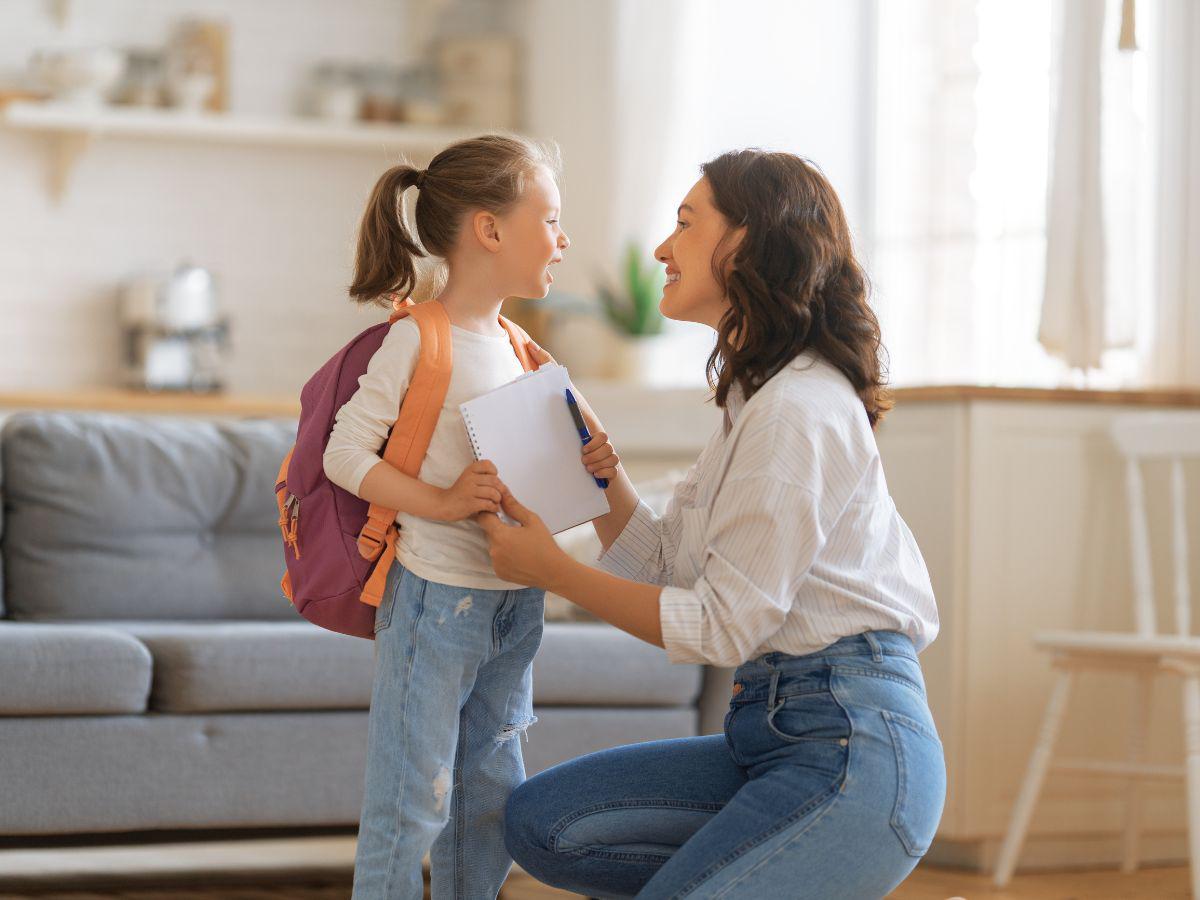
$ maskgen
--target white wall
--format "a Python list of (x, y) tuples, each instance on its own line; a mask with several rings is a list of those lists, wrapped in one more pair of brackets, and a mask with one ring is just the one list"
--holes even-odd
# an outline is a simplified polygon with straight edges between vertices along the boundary
[(616, 35), (612, 3), (583, 0), (519, 0), (514, 4), (513, 32), (521, 42), (524, 61), (522, 109), (526, 129), (531, 136), (555, 140), (563, 152), (564, 168), (560, 189), (563, 201), (562, 223), (573, 244), (556, 274), (556, 290), (584, 295), (592, 290), (594, 273), (611, 264), (610, 230), (618, 212), (613, 204), (615, 176), (614, 155), (617, 144), (613, 49)]
[[(346, 297), (358, 218), (373, 182), (392, 159), (367, 152), (114, 139), (98, 140), (83, 157), (59, 206), (46, 192), (46, 145), (41, 137), (0, 129), (0, 390), (52, 388), (115, 383), (119, 349), (114, 297), (120, 280), (145, 270), (170, 268), (184, 257), (215, 272), (233, 328), (230, 388), (253, 393), (294, 393), (330, 353), (379, 314), (355, 309)], [(721, 148), (752, 143), (808, 154), (826, 168), (855, 222), (864, 206), (860, 163), (867, 144), (863, 131), (862, 24), (866, 0), (849, 3), (678, 0), (512, 0), (511, 26), (523, 45), (526, 131), (558, 141), (564, 153), (564, 223), (574, 244), (557, 273), (556, 291), (590, 297), (598, 277), (613, 271), (625, 240), (636, 236), (648, 252), (673, 227), (673, 209), (697, 175), (697, 165)], [(169, 4), (140, 0), (72, 3), (69, 26), (59, 31), (44, 0), (0, 0), (0, 70), (20, 69), (38, 47), (103, 43), (160, 44), (175, 16), (222, 16), (231, 23), (231, 101), (236, 112), (279, 115), (291, 110), (306, 68), (324, 56), (396, 61), (411, 49), (405, 9), (432, 10), (434, 0), (197, 0)], [(680, 342), (663, 365), (687, 371), (678, 381), (700, 382), (712, 332), (684, 325)], [(558, 358), (587, 372), (606, 351), (594, 324), (559, 332)]]
[[(390, 159), (375, 153), (121, 139), (98, 140), (83, 157), (59, 206), (46, 192), (46, 148), (42, 137), (0, 129), (0, 389), (32, 389), (115, 383), (119, 355), (114, 293), (120, 280), (145, 269), (169, 268), (184, 257), (212, 270), (219, 280), (222, 303), (234, 322), (230, 386), (239, 391), (293, 393), (322, 361), (372, 315), (354, 309), (344, 293), (351, 271), (354, 234), (368, 191)], [(59, 31), (42, 0), (5, 0), (0, 7), (0, 68), (21, 70), (34, 48), (106, 43), (121, 45), (163, 43), (174, 18), (185, 15), (224, 17), (231, 25), (231, 104), (237, 112), (278, 115), (291, 111), (307, 67), (324, 56), (395, 61), (403, 50), (404, 8), (402, 0), (253, 0), (199, 0), (168, 4), (144, 0), (72, 3), (68, 27)]]
[[(699, 175), (698, 164), (725, 150), (751, 146), (794, 152), (817, 161), (840, 193), (854, 231), (865, 237), (871, 203), (869, 178), (872, 110), (871, 0), (833, 4), (811, 0), (613, 0), (524, 0), (516, 5), (515, 31), (525, 39), (528, 55), (526, 119), (531, 133), (557, 138), (565, 154), (564, 224), (574, 242), (557, 287), (573, 293), (590, 294), (598, 278), (616, 270), (627, 240), (636, 240), (646, 255), (674, 228), (675, 208)], [(656, 349), (660, 383), (703, 384), (703, 365), (712, 346), (712, 331), (702, 326), (667, 323), (674, 342)], [(578, 321), (554, 333), (558, 359), (590, 369), (605, 351), (594, 327)]]

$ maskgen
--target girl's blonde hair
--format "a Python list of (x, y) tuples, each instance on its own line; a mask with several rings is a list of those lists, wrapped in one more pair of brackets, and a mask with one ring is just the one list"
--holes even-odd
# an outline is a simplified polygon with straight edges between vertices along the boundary
[[(454, 143), (437, 154), (424, 171), (404, 162), (386, 171), (375, 184), (361, 222), (356, 255), (354, 278), (348, 293), (356, 302), (386, 304), (385, 295), (412, 296), (423, 279), (416, 260), (429, 256), (445, 258), (453, 246), (468, 212), (480, 209), (501, 215), (520, 199), (527, 176), (541, 166), (557, 177), (562, 167), (558, 146), (514, 135), (490, 134)], [(419, 188), (415, 208), (416, 235), (421, 245), (414, 241), (406, 220), (402, 194), (410, 187)]]

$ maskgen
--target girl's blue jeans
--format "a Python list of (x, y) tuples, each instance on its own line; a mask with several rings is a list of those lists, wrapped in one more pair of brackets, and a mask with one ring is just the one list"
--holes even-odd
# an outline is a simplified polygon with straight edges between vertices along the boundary
[(427, 851), (431, 857), (431, 890), (434, 900), (495, 898), (512, 865), (503, 837), (503, 811), (510, 792), (526, 778), (519, 737), (532, 722), (532, 662), (543, 631), (544, 592), (540, 589), (484, 590), (443, 585), (420, 578), (394, 562), (375, 619), (375, 671), (368, 726), (368, 747), (364, 797), (359, 826), (352, 895), (355, 900), (419, 900), (423, 895), (422, 861)]
[(543, 771), (515, 791), (507, 804), (506, 838), (511, 854), (522, 867), (545, 883), (592, 897), (713, 898), (856, 900), (884, 897), (910, 874), (931, 843), (943, 809), (946, 783), (943, 750), (927, 704), (922, 674), (911, 641), (901, 633), (876, 631), (845, 638), (811, 655), (768, 654), (737, 668), (724, 734), (644, 743), (594, 753)]

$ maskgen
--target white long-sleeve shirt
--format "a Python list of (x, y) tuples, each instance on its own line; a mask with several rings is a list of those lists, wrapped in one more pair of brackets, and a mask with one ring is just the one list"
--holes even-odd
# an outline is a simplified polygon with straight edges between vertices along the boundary
[[(363, 478), (380, 460), (379, 453), (397, 416), (419, 355), (419, 327), (408, 317), (393, 324), (359, 380), (359, 388), (339, 410), (322, 461), (328, 479), (357, 496)], [(458, 405), (520, 376), (524, 372), (506, 335), (483, 335), (451, 324), (453, 368), (445, 401), (418, 478), (439, 488), (449, 488), (475, 459)], [(415, 574), (430, 581), (467, 588), (508, 590), (526, 587), (497, 578), (491, 563), (486, 533), (471, 519), (449, 522), (426, 519), (401, 511), (396, 519), (400, 526), (395, 553), (399, 562)]]
[(661, 519), (642, 501), (617, 539), (596, 559), (602, 569), (618, 576), (662, 586), (660, 614), (664, 644), (670, 661), (734, 666), (774, 650), (797, 655), (818, 651), (841, 638), (874, 629), (905, 632), (920, 652), (938, 633), (938, 614), (926, 566), (914, 538), (889, 495), (877, 446), (861, 401), (846, 377), (818, 355), (806, 351), (765, 383), (747, 402), (736, 384), (729, 394), (725, 419), (676, 490)]

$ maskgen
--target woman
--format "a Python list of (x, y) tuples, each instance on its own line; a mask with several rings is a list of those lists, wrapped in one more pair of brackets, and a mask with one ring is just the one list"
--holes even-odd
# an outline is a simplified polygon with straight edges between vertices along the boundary
[(944, 754), (927, 704), (917, 653), (937, 635), (937, 612), (924, 560), (888, 493), (872, 429), (886, 410), (879, 359), (880, 335), (839, 199), (815, 166), (793, 155), (750, 150), (725, 154), (709, 162), (681, 205), (676, 229), (655, 251), (668, 273), (660, 309), (668, 317), (708, 324), (718, 335), (707, 369), (725, 418), (659, 518), (639, 499), (603, 432), (584, 451), (588, 470), (609, 480), (610, 513), (594, 523), (604, 548), (596, 570), (568, 558), (539, 519), (504, 490), (504, 509), (521, 527), (481, 514), (498, 576), (553, 591), (647, 642), (664, 647), (671, 661), (737, 667), (724, 734), (646, 743), (594, 753), (547, 770), (518, 788), (507, 806), (506, 843), (520, 866), (550, 885), (599, 897), (867, 898), (885, 896), (910, 873), (929, 846), (942, 812), (945, 788)]

